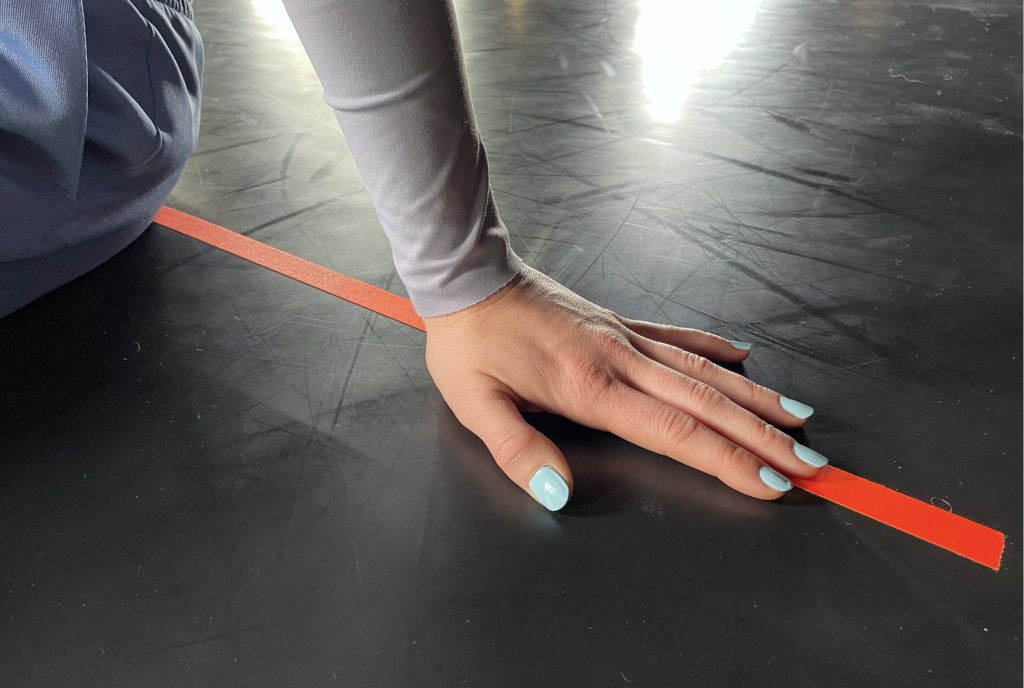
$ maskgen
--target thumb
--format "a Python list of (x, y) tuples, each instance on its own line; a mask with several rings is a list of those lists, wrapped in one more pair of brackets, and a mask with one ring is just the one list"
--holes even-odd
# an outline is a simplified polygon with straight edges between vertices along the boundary
[(526, 422), (508, 394), (500, 389), (490, 389), (482, 394), (470, 396), (459, 408), (452, 409), (459, 421), (484, 442), (498, 465), (510, 479), (533, 496), (537, 501), (551, 511), (557, 511), (566, 504), (572, 492), (572, 476), (564, 456), (551, 440)]

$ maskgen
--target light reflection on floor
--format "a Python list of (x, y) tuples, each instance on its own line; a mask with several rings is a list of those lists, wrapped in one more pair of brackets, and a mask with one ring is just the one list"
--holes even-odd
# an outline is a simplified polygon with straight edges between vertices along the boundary
[(680, 2), (676, 0), (641, 0), (634, 48), (643, 58), (642, 77), (647, 107), (653, 119), (666, 123), (677, 122), (683, 104), (704, 71), (712, 69), (740, 42), (745, 31), (749, 30), (762, 0), (721, 0), (717, 2)]

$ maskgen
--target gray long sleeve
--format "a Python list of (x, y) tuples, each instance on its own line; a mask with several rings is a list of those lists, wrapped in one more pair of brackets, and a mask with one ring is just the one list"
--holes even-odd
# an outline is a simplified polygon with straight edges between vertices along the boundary
[(454, 11), (449, 0), (285, 0), (287, 10), (325, 90), (325, 100), (334, 110), (392, 247), (396, 268), (421, 316), (441, 315), (463, 309), (489, 296), (510, 281), (523, 266), (519, 258), (510, 250), (507, 231), (498, 216), (489, 183), (487, 162), (472, 110)]

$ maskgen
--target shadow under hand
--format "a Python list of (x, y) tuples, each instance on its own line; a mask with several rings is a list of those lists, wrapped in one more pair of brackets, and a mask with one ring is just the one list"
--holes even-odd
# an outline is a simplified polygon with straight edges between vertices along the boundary
[[(590, 429), (556, 415), (545, 413), (524, 414), (528, 422), (551, 439), (563, 451), (573, 473), (574, 491), (569, 503), (558, 514), (559, 518), (598, 517), (635, 511), (662, 514), (666, 511), (693, 513), (700, 512), (704, 520), (725, 521), (738, 518), (772, 519), (778, 512), (778, 505), (754, 499), (733, 490), (713, 477), (625, 441), (611, 434)], [(458, 464), (451, 472), (450, 483), (480, 495), (503, 518), (521, 522), (531, 512), (549, 513), (510, 481), (494, 462), (484, 444), (460, 424), (448, 408), (444, 405), (439, 412), (438, 445), (442, 458), (453, 457)]]

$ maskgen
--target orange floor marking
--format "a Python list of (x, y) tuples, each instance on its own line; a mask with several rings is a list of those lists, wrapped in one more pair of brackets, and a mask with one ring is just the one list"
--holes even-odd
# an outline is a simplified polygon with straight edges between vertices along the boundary
[[(812, 479), (793, 478), (794, 484), (809, 492), (993, 569), (999, 570), (1004, 543), (1004, 535), (997, 531), (831, 466), (827, 467)], [(267, 245), (227, 229), (164, 206), (156, 216), (155, 222), (254, 263), (420, 330), (425, 326), (409, 300)]]

